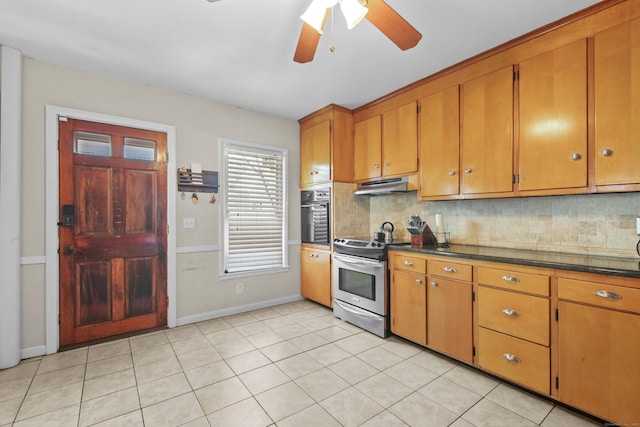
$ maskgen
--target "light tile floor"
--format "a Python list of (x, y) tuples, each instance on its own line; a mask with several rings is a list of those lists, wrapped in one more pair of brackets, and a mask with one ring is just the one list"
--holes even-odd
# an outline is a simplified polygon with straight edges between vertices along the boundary
[(382, 339), (334, 317), (329, 309), (308, 301), (292, 303), (27, 360), (16, 367), (0, 371), (0, 426), (243, 426), (436, 426), (596, 426), (594, 421), (422, 348), (395, 337)]

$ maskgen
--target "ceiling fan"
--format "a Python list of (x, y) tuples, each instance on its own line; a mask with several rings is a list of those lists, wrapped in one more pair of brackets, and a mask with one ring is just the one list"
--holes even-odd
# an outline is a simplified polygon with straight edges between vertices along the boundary
[(303, 24), (294, 57), (294, 62), (305, 63), (313, 60), (328, 13), (333, 6), (339, 2), (343, 13), (348, 22), (348, 28), (352, 28), (364, 17), (376, 27), (401, 49), (406, 50), (415, 46), (423, 36), (383, 0), (313, 0), (306, 12), (301, 16)]

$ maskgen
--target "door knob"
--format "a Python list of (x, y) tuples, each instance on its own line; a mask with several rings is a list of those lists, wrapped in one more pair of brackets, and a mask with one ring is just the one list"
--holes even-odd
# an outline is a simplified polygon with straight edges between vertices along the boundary
[(73, 255), (78, 253), (76, 249), (72, 247), (65, 247), (63, 251), (64, 254), (67, 255)]

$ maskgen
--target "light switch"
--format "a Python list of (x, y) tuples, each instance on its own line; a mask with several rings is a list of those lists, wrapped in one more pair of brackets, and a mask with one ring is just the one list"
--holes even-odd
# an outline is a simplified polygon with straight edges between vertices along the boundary
[(188, 228), (195, 228), (195, 218), (191, 217), (187, 217), (183, 218), (183, 228), (187, 229)]

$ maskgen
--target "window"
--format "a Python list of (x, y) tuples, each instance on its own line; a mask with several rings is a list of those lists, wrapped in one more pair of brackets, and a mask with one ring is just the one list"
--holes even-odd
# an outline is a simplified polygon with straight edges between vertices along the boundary
[(221, 140), (221, 154), (223, 186), (223, 235), (222, 266), (225, 274), (276, 271), (287, 267), (287, 164), (288, 154), (287, 150), (233, 141)]

